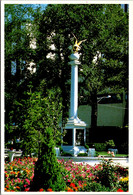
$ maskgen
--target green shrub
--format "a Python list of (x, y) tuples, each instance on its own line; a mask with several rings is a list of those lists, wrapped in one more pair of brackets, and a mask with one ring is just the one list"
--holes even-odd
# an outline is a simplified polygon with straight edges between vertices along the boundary
[(40, 188), (42, 188), (45, 190), (49, 189), (47, 188), (52, 188), (53, 191), (60, 191), (64, 190), (66, 186), (65, 182), (63, 178), (65, 175), (65, 171), (60, 165), (58, 162), (56, 157), (56, 153), (54, 147), (53, 133), (51, 132), (53, 132), (51, 128), (46, 128), (45, 131), (45, 139), (43, 143), (42, 144), (41, 150), (41, 154), (39, 155), (38, 160), (35, 165), (34, 176), (33, 181), (31, 184), (30, 192), (31, 191), (39, 191)]
[(79, 153), (78, 156), (88, 156), (88, 154), (86, 153)]
[(64, 150), (61, 154), (61, 156), (72, 156), (72, 154), (67, 152), (64, 152)]
[(113, 140), (109, 140), (107, 141), (106, 142), (107, 148), (114, 148), (115, 146), (115, 144)]
[(87, 185), (83, 187), (84, 188), (80, 190), (82, 191), (91, 192), (98, 192), (109, 191), (111, 190), (107, 187), (106, 187), (103, 185), (99, 183), (93, 182), (87, 182)]
[(111, 165), (112, 162), (110, 158), (109, 160), (103, 160), (102, 163), (102, 169), (101, 169), (97, 171), (96, 172), (97, 177), (96, 178), (95, 180), (100, 183), (106, 187), (110, 187), (108, 188), (113, 189), (115, 187), (117, 179), (118, 179), (116, 176), (114, 168), (115, 167), (112, 163)]
[(123, 142), (125, 143), (121, 143), (119, 146), (119, 153), (126, 154), (128, 154), (128, 142)]
[(99, 154), (96, 150), (95, 155), (96, 158), (97, 156), (98, 158)]
[(106, 143), (94, 143), (95, 149), (97, 151), (105, 151), (106, 149), (106, 145), (107, 147)]
[(128, 168), (123, 167), (119, 165), (116, 165), (114, 168), (114, 170), (117, 174), (122, 176), (125, 177), (128, 175)]

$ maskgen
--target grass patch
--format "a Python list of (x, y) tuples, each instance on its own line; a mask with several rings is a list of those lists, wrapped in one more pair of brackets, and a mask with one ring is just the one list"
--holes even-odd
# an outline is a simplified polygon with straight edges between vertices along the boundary
[[(98, 151), (98, 154), (102, 156), (111, 156), (106, 152), (108, 151)], [(115, 154), (115, 157), (128, 157), (128, 154)]]

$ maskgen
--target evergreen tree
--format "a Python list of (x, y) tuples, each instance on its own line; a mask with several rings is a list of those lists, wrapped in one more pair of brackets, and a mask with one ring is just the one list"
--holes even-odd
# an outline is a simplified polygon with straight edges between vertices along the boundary
[(30, 191), (39, 191), (40, 188), (42, 188), (46, 190), (51, 187), (53, 191), (60, 191), (64, 190), (66, 186), (65, 182), (63, 178), (64, 174), (65, 173), (63, 167), (62, 169), (57, 161), (57, 160), (54, 148), (55, 144), (53, 137), (53, 132), (51, 128), (49, 127), (47, 127), (44, 131), (45, 140), (44, 138), (43, 141), (41, 149), (41, 153), (40, 153), (38, 161), (36, 163), (35, 168), (33, 181), (31, 185)]
[(21, 137), (24, 154), (25, 155), (33, 153), (39, 154), (41, 151), (43, 140), (45, 140), (45, 130), (49, 127), (53, 128), (52, 129), (53, 137), (55, 145), (61, 144), (61, 133), (59, 125), (61, 119), (62, 113), (62, 107), (60, 95), (60, 89), (52, 89), (48, 90), (45, 81), (43, 80), (40, 85), (40, 86), (37, 91), (28, 93), (29, 99), (29, 100), (24, 101), (24, 99), (21, 103), (24, 107), (28, 106), (27, 107), (26, 111), (23, 117), (23, 121), (21, 129)]

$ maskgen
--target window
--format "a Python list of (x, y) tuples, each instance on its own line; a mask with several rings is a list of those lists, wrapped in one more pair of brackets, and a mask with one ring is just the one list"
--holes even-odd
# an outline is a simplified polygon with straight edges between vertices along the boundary
[[(72, 141), (73, 139), (73, 129), (64, 129), (64, 130), (66, 133), (64, 137), (63, 138), (63, 145), (73, 145)], [(64, 142), (65, 142), (65, 143), (64, 144)]]
[(76, 146), (84, 146), (84, 129), (76, 129)]

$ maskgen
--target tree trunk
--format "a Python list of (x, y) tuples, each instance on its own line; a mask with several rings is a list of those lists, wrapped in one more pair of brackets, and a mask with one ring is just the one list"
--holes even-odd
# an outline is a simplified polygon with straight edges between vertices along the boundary
[(91, 128), (89, 130), (89, 136), (88, 140), (90, 143), (94, 142), (95, 135), (95, 131), (97, 127), (97, 93), (95, 90), (93, 93), (92, 91), (91, 98)]
[[(70, 75), (69, 74), (70, 71), (71, 73), (71, 68), (68, 64), (69, 60), (68, 55), (69, 57), (68, 50), (68, 49), (65, 52), (66, 47), (67, 49), (68, 47), (68, 39), (69, 41), (68, 34), (70, 34), (66, 31), (64, 35), (64, 51), (65, 51), (63, 57), (64, 57), (64, 65), (66, 66), (62, 66), (62, 71), (61, 82), (61, 86), (63, 101), (62, 103), (63, 105), (62, 122), (63, 124), (62, 123), (63, 127), (67, 121), (66, 120), (69, 116), (69, 111), (70, 101), (69, 103), (70, 97), (70, 87), (68, 90), (68, 86), (64, 84), (67, 82), (66, 81), (70, 78), (69, 77), (71, 74), (70, 72)], [(60, 52), (60, 56), (61, 58), (61, 54)]]
[(91, 128), (96, 128), (97, 126), (97, 93), (98, 92), (94, 91), (91, 96), (91, 100), (92, 104), (91, 103), (92, 107), (91, 105), (92, 108), (91, 115)]

